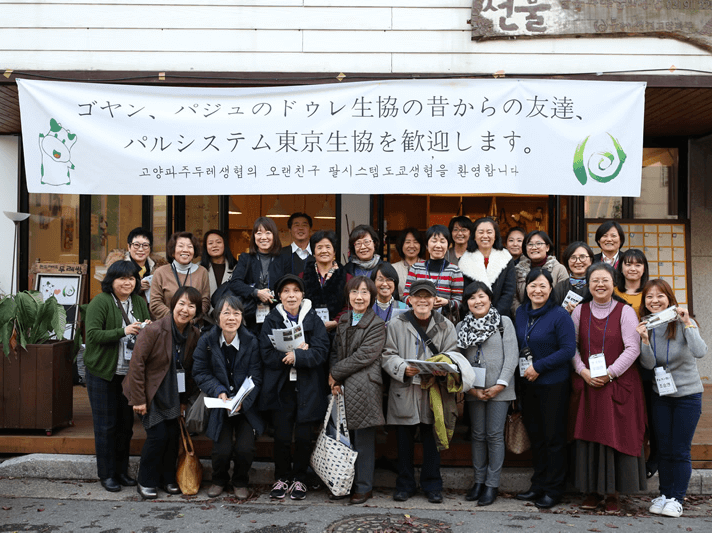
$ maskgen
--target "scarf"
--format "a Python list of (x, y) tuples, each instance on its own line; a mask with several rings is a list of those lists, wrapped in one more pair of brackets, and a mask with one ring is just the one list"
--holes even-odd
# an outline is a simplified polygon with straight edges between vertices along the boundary
[(486, 341), (498, 328), (501, 321), (501, 315), (493, 305), (483, 318), (477, 318), (470, 312), (464, 317), (458, 336), (457, 347), (464, 349), (476, 345), (480, 345)]
[(182, 364), (183, 357), (182, 356), (185, 345), (187, 341), (190, 324), (186, 325), (185, 333), (181, 333), (177, 327), (175, 320), (171, 317), (173, 348), (174, 361)]
[(572, 287), (578, 289), (584, 288), (586, 285), (586, 279), (584, 278), (576, 278), (572, 276), (570, 276), (569, 280)]
[(375, 254), (371, 260), (367, 261), (360, 260), (357, 256), (352, 256), (349, 260), (356, 265), (362, 269), (367, 270), (371, 270), (375, 268), (379, 264), (380, 258), (380, 254)]
[(315, 261), (314, 265), (317, 276), (321, 286), (323, 287), (326, 283), (332, 276), (338, 268), (338, 264), (334, 260), (332, 263), (333, 266), (328, 270), (326, 274), (322, 277), (319, 271), (317, 263)]
[(358, 324), (363, 317), (365, 313), (360, 313), (352, 312), (352, 326), (354, 326)]

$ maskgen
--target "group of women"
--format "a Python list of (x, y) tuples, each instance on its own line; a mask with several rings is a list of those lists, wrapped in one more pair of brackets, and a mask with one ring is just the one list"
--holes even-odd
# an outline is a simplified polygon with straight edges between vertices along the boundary
[[(332, 231), (317, 231), (310, 240), (310, 254), (298, 275), (291, 270), (272, 219), (256, 219), (248, 251), (235, 260), (222, 233), (208, 231), (201, 246), (190, 232), (175, 233), (167, 245), (170, 263), (152, 270), (134, 256), (110, 265), (100, 294), (92, 300), (87, 313), (85, 364), (95, 429), (99, 478), (108, 491), (137, 483), (128, 476), (128, 449), (134, 411), (140, 415), (147, 434), (138, 475), (138, 492), (145, 498), (155, 498), (159, 487), (174, 493), (179, 415), (198, 391), (228, 401), (249, 376), (256, 386), (233, 417), (221, 408), (210, 411), (207, 435), (214, 441), (212, 498), (219, 495), (230, 482), (237, 498), (248, 498), (248, 476), (256, 438), (270, 422), (274, 432), (275, 483), (270, 497), (304, 499), (314, 428), (324, 418), (328, 394), (344, 395), (348, 425), (358, 454), (351, 503), (363, 503), (372, 496), (376, 430), (387, 422), (398, 430), (398, 476), (394, 498), (402, 502), (415, 492), (412, 445), (419, 438), (424, 447), (420, 486), (430, 502), (442, 502), (439, 451), (447, 446), (458, 384), (439, 372), (425, 376), (409, 361), (457, 352), (484, 377), (484, 384), (464, 391), (471, 435), (474, 484), (465, 497), (483, 507), (496, 500), (505, 452), (504, 429), (509, 409), (520, 407), (531, 442), (534, 468), (530, 489), (516, 497), (547, 509), (560, 502), (567, 478), (586, 495), (581, 508), (619, 512), (618, 493), (639, 492), (658, 469), (661, 495), (653, 501), (650, 512), (679, 517), (690, 476), (690, 444), (700, 414), (702, 385), (694, 361), (708, 351), (695, 323), (664, 280), (649, 280), (646, 256), (638, 249), (621, 250), (626, 238), (617, 222), (602, 223), (595, 238), (603, 253), (596, 256), (585, 242), (570, 243), (559, 262), (553, 254), (553, 243), (545, 232), (514, 228), (503, 238), (494, 219), (458, 216), (448, 226), (432, 225), (423, 236), (415, 227), (403, 230), (395, 247), (403, 260), (391, 265), (378, 256), (379, 236), (371, 226), (356, 226), (349, 238), (349, 261), (343, 266), (336, 260), (337, 238)], [(287, 353), (277, 350), (270, 337), (275, 330), (301, 326), (305, 341)], [(678, 318), (665, 328), (648, 329), (644, 318), (674, 305)], [(129, 236), (129, 251), (142, 249), (152, 235), (139, 231)], [(436, 387), (444, 416), (433, 417), (432, 394)], [(149, 296), (142, 279), (153, 275)], [(650, 453), (646, 464), (644, 444), (650, 438)], [(384, 414), (383, 388), (390, 389)], [(195, 324), (202, 318), (203, 335)]]

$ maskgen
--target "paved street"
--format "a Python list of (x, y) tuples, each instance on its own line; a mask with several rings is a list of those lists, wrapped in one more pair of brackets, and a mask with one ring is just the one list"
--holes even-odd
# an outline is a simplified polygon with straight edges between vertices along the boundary
[(0, 531), (95, 532), (100, 533), (137, 532), (260, 532), (283, 533), (340, 532), (467, 532), (531, 531), (536, 532), (580, 531), (605, 532), (616, 530), (629, 532), (686, 531), (708, 532), (712, 530), (712, 501), (709, 496), (692, 496), (681, 519), (650, 516), (646, 511), (650, 497), (624, 498), (625, 512), (620, 516), (608, 516), (602, 513), (578, 512), (578, 498), (569, 498), (552, 512), (540, 511), (507, 495), (501, 497), (490, 507), (483, 509), (465, 501), (462, 491), (447, 492), (443, 505), (431, 505), (419, 494), (404, 504), (392, 501), (390, 491), (378, 491), (366, 506), (351, 506), (342, 501), (331, 502), (324, 491), (310, 492), (305, 501), (271, 502), (266, 494), (268, 487), (260, 487), (250, 500), (242, 503), (226, 495), (216, 499), (208, 499), (204, 490), (195, 497), (170, 496), (160, 492), (161, 501), (142, 502), (135, 491), (125, 488), (120, 493), (108, 493), (96, 482), (58, 481), (18, 479), (0, 479)]

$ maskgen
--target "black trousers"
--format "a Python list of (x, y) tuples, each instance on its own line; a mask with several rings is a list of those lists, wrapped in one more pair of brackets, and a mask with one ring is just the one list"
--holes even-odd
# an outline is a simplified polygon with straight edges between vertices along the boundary
[(97, 472), (100, 479), (115, 478), (120, 474), (127, 474), (129, 461), (130, 442), (133, 434), (133, 428), (134, 416), (133, 411), (122, 391), (122, 382), (125, 376), (115, 375), (110, 382), (92, 374), (87, 370), (86, 375), (87, 391), (92, 412), (95, 440), (95, 445), (97, 465)]
[(213, 470), (212, 483), (224, 487), (230, 480), (229, 472), (231, 461), (235, 462), (232, 478), (232, 487), (247, 487), (249, 480), (249, 472), (255, 455), (255, 434), (253, 428), (244, 415), (239, 415), (232, 417), (224, 416), (223, 424), (218, 440), (213, 442), (212, 457), (212, 466)]
[(560, 498), (564, 490), (566, 474), (566, 465), (567, 461), (566, 444), (568, 413), (570, 390), (570, 380), (550, 385), (542, 385), (526, 384), (523, 395), (522, 408), (523, 418), (531, 443), (534, 471), (531, 482), (532, 490), (541, 491), (553, 498)]
[[(305, 483), (312, 449), (311, 440), (313, 423), (296, 423), (296, 406), (292, 409), (274, 410), (272, 418), (274, 429), (274, 447), (275, 479), (290, 480), (296, 480)], [(291, 453), (292, 437), (294, 437), (294, 454)]]
[(176, 482), (176, 473), (180, 433), (178, 418), (170, 420), (165, 420), (146, 430), (146, 440), (141, 453), (138, 481), (143, 487), (154, 488)]

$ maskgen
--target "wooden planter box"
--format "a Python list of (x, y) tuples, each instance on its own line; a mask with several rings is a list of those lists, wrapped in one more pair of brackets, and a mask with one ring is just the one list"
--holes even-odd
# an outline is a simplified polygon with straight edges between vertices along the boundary
[(60, 426), (71, 425), (73, 417), (73, 393), (72, 356), (73, 340), (64, 340), (46, 344), (28, 345), (26, 350), (21, 349), (18, 344), (17, 350), (6, 357), (0, 344), (0, 429), (37, 429), (46, 431), (49, 436), (53, 429)]

